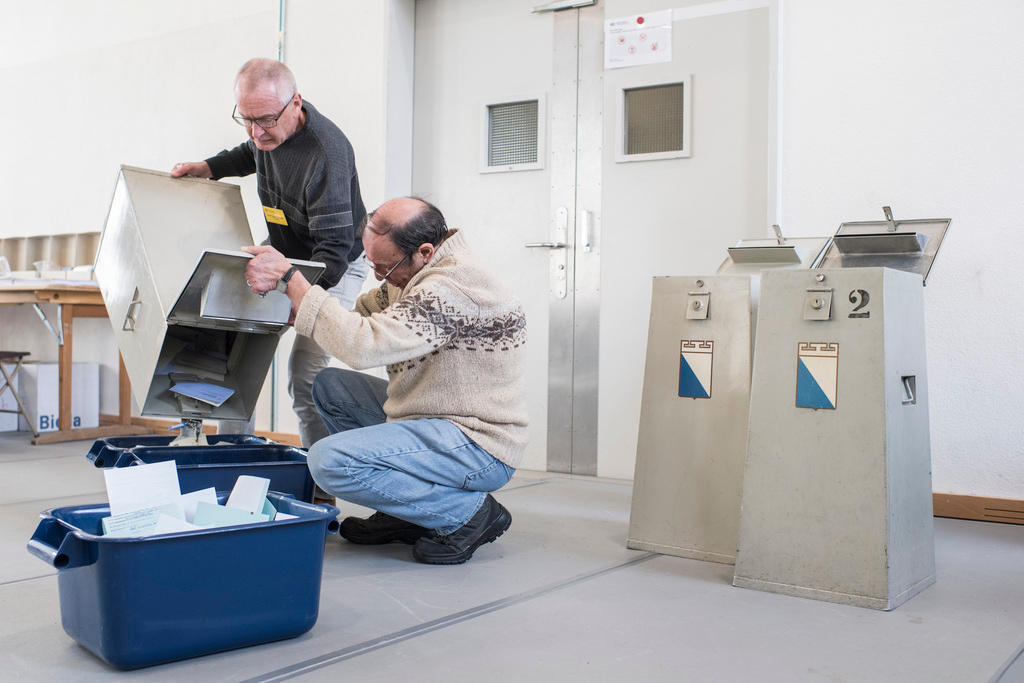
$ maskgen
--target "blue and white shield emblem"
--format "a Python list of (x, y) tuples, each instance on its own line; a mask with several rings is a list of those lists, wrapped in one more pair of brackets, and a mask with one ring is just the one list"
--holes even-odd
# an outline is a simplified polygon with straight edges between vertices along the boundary
[(679, 381), (679, 397), (710, 398), (712, 390), (713, 347), (715, 342), (708, 340), (681, 340), (681, 351)]
[(818, 342), (799, 342), (798, 347), (796, 397), (796, 407), (819, 409), (835, 409), (837, 404), (838, 364), (838, 343)]

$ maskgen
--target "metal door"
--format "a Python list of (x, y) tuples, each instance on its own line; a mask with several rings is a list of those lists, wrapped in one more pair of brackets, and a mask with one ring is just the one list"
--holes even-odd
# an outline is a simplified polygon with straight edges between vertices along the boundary
[[(527, 380), (531, 422), (530, 445), (522, 467), (627, 478), (632, 477), (652, 276), (714, 271), (729, 246), (743, 237), (762, 236), (768, 223), (770, 188), (769, 10), (739, 13), (743, 18), (704, 17), (719, 10), (673, 10), (701, 33), (693, 38), (674, 21), (676, 53), (668, 63), (606, 71), (604, 67), (605, 19), (664, 7), (632, 0), (563, 0), (538, 7), (538, 0), (416, 0), (413, 190), (441, 207), (452, 226), (464, 228), (470, 245), (514, 283), (528, 317)], [(700, 82), (690, 69), (706, 65), (709, 99), (694, 98), (693, 117), (705, 116), (706, 135), (694, 135), (692, 158), (655, 156), (622, 160), (620, 105), (624, 90), (662, 83)], [(519, 150), (524, 134), (537, 153), (533, 158), (502, 155)], [(734, 141), (720, 150), (721, 139)]]

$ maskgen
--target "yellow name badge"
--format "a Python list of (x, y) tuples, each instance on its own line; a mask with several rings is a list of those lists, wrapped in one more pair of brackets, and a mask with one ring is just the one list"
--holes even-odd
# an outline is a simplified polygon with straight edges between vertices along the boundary
[(264, 206), (262, 208), (267, 222), (273, 223), (286, 226), (288, 225), (284, 212), (280, 209)]

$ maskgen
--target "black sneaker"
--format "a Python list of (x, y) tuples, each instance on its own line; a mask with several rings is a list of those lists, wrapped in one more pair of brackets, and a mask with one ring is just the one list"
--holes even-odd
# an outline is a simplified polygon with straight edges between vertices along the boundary
[(480, 545), (492, 542), (502, 535), (511, 525), (511, 516), (509, 512), (488, 493), (482, 506), (466, 524), (447, 536), (425, 536), (416, 541), (413, 551), (414, 558), (421, 562), (431, 564), (460, 564), (466, 562)]
[(369, 545), (384, 544), (397, 541), (407, 544), (413, 544), (420, 538), (432, 533), (430, 530), (378, 511), (366, 519), (354, 517), (348, 517), (341, 522), (339, 534), (352, 543)]

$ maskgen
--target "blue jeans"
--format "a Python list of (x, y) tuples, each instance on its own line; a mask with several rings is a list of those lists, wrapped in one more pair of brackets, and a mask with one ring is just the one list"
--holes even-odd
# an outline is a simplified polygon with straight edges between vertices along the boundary
[(331, 435), (320, 440), (309, 449), (308, 462), (312, 476), (321, 488), (340, 499), (368, 507), (435, 531), (442, 535), (451, 533), (469, 521), (482, 505), (487, 493), (506, 485), (515, 470), (493, 457), (448, 420), (433, 418), (386, 422), (382, 406), (386, 398), (387, 381), (363, 373), (329, 367), (317, 375), (312, 390), (313, 400)]

